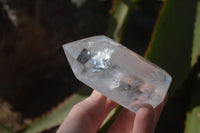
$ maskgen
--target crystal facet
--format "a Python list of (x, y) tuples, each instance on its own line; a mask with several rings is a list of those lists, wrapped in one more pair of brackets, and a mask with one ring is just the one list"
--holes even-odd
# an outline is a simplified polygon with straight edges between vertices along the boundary
[(90, 87), (100, 92), (107, 97), (126, 108), (134, 112), (143, 104), (147, 103), (155, 107), (162, 102), (166, 94), (168, 89), (171, 82), (171, 76), (166, 72), (157, 66), (153, 64), (137, 54), (118, 43), (105, 36), (96, 36), (80, 40), (63, 45), (64, 50), (68, 60), (75, 75), (78, 79)]

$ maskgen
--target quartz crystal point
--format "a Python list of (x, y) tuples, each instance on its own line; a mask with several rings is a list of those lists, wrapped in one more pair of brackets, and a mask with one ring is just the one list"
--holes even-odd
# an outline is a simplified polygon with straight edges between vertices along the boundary
[(134, 112), (143, 104), (147, 103), (153, 106), (154, 108), (162, 102), (166, 94), (168, 89), (171, 82), (171, 78), (169, 74), (162, 69), (148, 61), (142, 57), (118, 43), (105, 36), (96, 36), (76, 41), (63, 45), (64, 50), (70, 65), (77, 79), (78, 79), (90, 87), (98, 91), (110, 99), (121, 105), (126, 108)]

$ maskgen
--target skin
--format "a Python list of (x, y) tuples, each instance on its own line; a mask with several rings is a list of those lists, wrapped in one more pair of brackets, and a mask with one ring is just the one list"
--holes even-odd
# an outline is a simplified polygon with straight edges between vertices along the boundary
[[(98, 92), (97, 91), (93, 91), (93, 93), (87, 98), (83, 101), (75, 105), (70, 112), (67, 117), (61, 125), (57, 131), (57, 133), (96, 133), (101, 126), (102, 123), (108, 114), (113, 108), (117, 106), (118, 105)], [(108, 133), (153, 133), (155, 129), (156, 125), (158, 121), (163, 108), (166, 102), (167, 97), (160, 105), (158, 105), (154, 110), (151, 105), (147, 104), (144, 105), (140, 107), (136, 113), (136, 114), (124, 108), (122, 109), (117, 118), (109, 130)]]

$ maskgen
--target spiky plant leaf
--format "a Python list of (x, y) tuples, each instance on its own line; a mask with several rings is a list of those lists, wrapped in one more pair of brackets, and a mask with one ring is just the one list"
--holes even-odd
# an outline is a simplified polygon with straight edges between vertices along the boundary
[(200, 95), (200, 63), (199, 61), (197, 65), (196, 62), (200, 54), (200, 1), (198, 1), (197, 8), (196, 20), (195, 24), (194, 35), (194, 40), (193, 44), (194, 44), (192, 51), (193, 49), (192, 60), (191, 65), (193, 66), (195, 63), (197, 66), (197, 70), (194, 72), (195, 74), (194, 78), (197, 78), (196, 85), (194, 88), (190, 88), (192, 91), (191, 96), (190, 109), (188, 113), (187, 112), (187, 117), (185, 126), (185, 133), (200, 133), (200, 98), (199, 93)]
[(169, 91), (170, 95), (174, 93), (177, 88), (181, 86), (182, 83), (186, 78), (191, 68), (191, 59), (193, 43), (193, 34), (195, 18), (196, 10), (196, 0), (167, 0), (164, 5), (160, 14), (160, 16), (155, 28), (149, 48), (146, 55), (146, 58), (165, 69), (165, 70), (171, 74), (173, 80), (172, 83), (171, 87)]
[[(184, 123), (181, 123), (184, 118), (187, 105), (188, 104), (179, 102), (180, 98), (176, 95), (182, 95), (184, 91), (180, 91), (179, 89), (187, 77), (192, 67), (191, 62), (192, 61), (191, 57), (193, 53), (193, 49), (194, 47), (193, 43), (194, 35), (194, 31), (196, 16), (197, 0), (167, 0), (164, 5), (160, 14), (160, 16), (155, 28), (150, 45), (150, 46), (145, 57), (163, 68), (171, 74), (172, 78), (172, 84), (169, 91), (169, 97), (168, 102), (162, 115), (161, 120), (157, 129), (157, 132), (178, 132), (182, 131), (181, 127)], [(164, 129), (167, 126), (171, 128)], [(175, 96), (177, 97), (172, 97)]]
[(87, 97), (88, 97), (92, 90), (87, 87), (83, 87), (76, 93), (66, 100), (66, 101), (56, 108), (49, 113), (43, 116), (42, 117), (35, 120), (29, 125), (24, 129), (19, 133), (35, 133), (43, 131), (49, 129), (58, 125), (62, 122), (70, 111), (73, 106), (77, 103), (81, 101)]

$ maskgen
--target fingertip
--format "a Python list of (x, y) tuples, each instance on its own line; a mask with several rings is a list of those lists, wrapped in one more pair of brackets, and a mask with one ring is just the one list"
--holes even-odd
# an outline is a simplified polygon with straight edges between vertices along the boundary
[(153, 131), (153, 126), (155, 114), (155, 112), (152, 106), (148, 104), (145, 104), (143, 105), (137, 110), (134, 124), (134, 128), (133, 131), (139, 133), (152, 133)]
[(103, 95), (99, 92), (95, 90), (94, 89), (90, 97), (102, 97)]
[(142, 104), (144, 105), (140, 106), (136, 113), (136, 115), (140, 115), (144, 117), (152, 117), (153, 120), (155, 112), (153, 107), (149, 104)]

